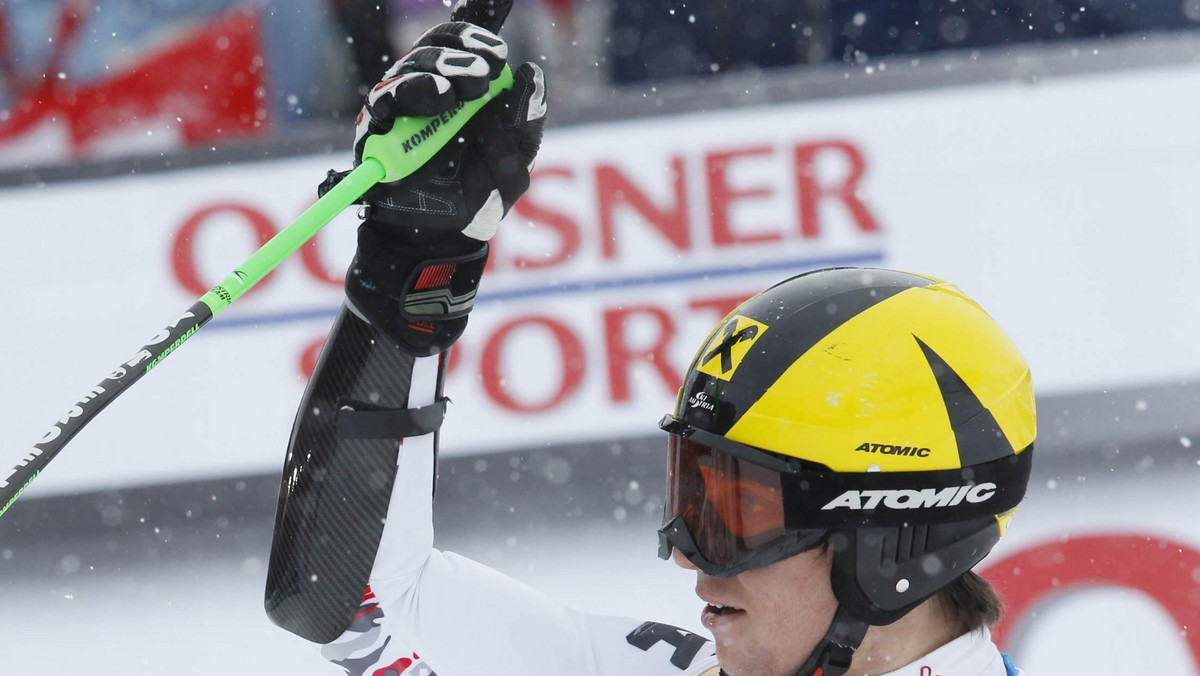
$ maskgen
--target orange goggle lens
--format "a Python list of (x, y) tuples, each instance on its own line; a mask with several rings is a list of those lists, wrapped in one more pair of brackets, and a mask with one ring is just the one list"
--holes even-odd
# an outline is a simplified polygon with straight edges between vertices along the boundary
[(780, 473), (679, 436), (671, 435), (669, 441), (668, 503), (665, 522), (681, 516), (699, 553), (713, 564), (724, 565), (741, 559), (757, 548), (785, 534), (785, 513)]

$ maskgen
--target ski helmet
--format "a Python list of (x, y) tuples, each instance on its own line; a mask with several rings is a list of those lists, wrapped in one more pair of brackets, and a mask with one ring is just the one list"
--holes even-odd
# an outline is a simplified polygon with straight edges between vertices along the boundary
[(988, 314), (952, 284), (926, 276), (882, 269), (836, 268), (805, 273), (782, 282), (742, 303), (718, 325), (690, 364), (674, 412), (659, 423), (670, 434), (668, 491), (659, 555), (668, 559), (673, 547), (707, 575), (726, 577), (829, 543), (833, 550), (832, 587), (839, 604), (838, 618), (852, 618), (858, 629), (830, 633), (861, 636), (867, 625), (891, 624), (979, 562), (999, 540), (1026, 489), (1035, 434), (1035, 406), (1029, 367), (1015, 346)]

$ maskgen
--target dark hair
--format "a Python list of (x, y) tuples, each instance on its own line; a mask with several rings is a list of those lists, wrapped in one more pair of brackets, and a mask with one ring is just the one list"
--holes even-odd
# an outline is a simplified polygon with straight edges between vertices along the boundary
[(983, 628), (994, 626), (999, 620), (1004, 606), (989, 582), (974, 572), (969, 571), (939, 591), (935, 597), (940, 603), (948, 618), (957, 626), (959, 633), (963, 634)]

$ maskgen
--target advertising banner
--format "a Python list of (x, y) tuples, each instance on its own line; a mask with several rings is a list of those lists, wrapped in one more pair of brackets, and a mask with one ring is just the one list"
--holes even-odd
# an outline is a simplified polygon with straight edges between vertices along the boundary
[[(501, 227), (468, 331), (454, 351), (446, 391), (453, 401), (443, 432), (443, 453), (459, 455), (654, 434), (656, 419), (672, 408), (681, 373), (709, 330), (742, 299), (790, 275), (829, 265), (897, 266), (954, 281), (992, 313), (1027, 354), (1040, 395), (1180, 380), (1200, 372), (1199, 317), (1180, 308), (1200, 281), (1194, 263), (1200, 244), (1190, 186), (1200, 167), (1200, 131), (1191, 116), (1200, 69), (1182, 67), (1024, 84), (1005, 84), (706, 113), (551, 130), (529, 192)], [(326, 169), (348, 167), (346, 153), (8, 190), (0, 193), (3, 349), (9, 360), (0, 446), (10, 465), (83, 393), (306, 207)], [(32, 488), (30, 495), (278, 471), (302, 390), (340, 302), (342, 278), (353, 252), (355, 216), (351, 209), (92, 423)]]

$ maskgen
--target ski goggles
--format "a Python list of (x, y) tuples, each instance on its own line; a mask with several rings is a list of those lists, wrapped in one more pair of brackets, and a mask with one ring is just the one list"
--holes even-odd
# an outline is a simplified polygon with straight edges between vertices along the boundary
[(659, 533), (659, 557), (668, 559), (673, 547), (704, 573), (717, 577), (728, 577), (750, 569), (764, 566), (822, 545), (827, 531), (821, 528), (803, 528), (792, 522), (787, 503), (789, 477), (802, 472), (802, 461), (768, 453), (692, 426), (669, 415), (660, 420), (660, 427), (669, 433), (668, 462), (668, 484), (663, 526)]
[(839, 473), (825, 467), (742, 444), (691, 425), (669, 415), (660, 420), (660, 427), (669, 433), (668, 483), (663, 526), (659, 532), (659, 557), (667, 559), (675, 548), (706, 575), (726, 578), (820, 546), (832, 530), (942, 523), (996, 517), (1015, 508), (1023, 498), (1031, 468), (1032, 449), (967, 467), (923, 471)]

